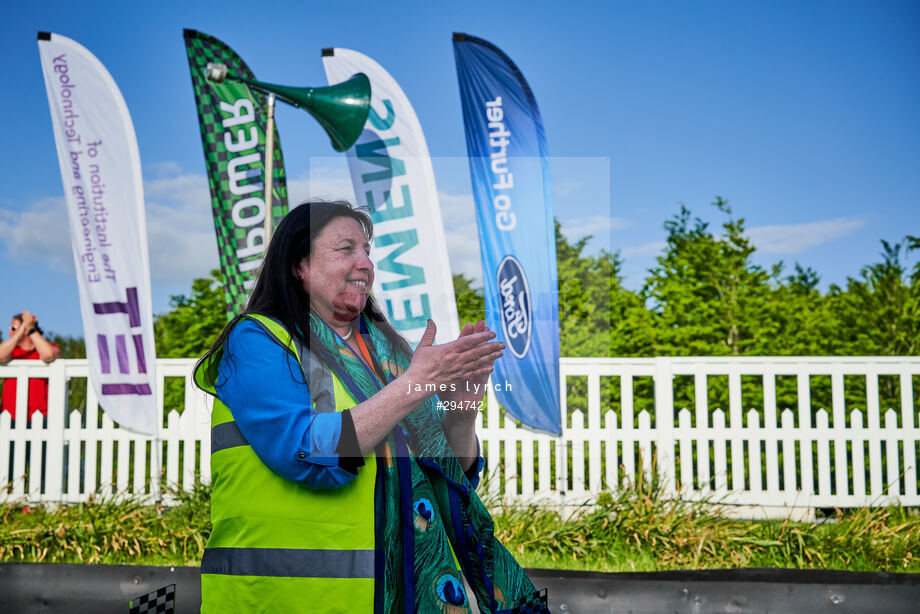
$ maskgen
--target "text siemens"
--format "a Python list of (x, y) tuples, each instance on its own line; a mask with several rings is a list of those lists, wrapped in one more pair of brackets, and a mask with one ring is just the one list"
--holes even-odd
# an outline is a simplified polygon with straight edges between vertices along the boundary
[(412, 262), (424, 262), (414, 208), (411, 173), (407, 173), (405, 155), (406, 148), (400, 139), (411, 134), (400, 134), (406, 127), (397, 121), (396, 110), (391, 100), (386, 98), (380, 101), (383, 107), (383, 114), (373, 107), (369, 110), (368, 127), (355, 147), (355, 155), (358, 165), (352, 169), (353, 178), (357, 167), (361, 182), (354, 180), (360, 203), (370, 208), (370, 216), (375, 226), (374, 248), (383, 250), (390, 249), (386, 255), (375, 259), (381, 283), (378, 299), (382, 298), (389, 320), (398, 331), (424, 330), (432, 312), (424, 267)]
[[(486, 102), (486, 116), (488, 120), (490, 154), (491, 170), (493, 177), (493, 187), (496, 191), (511, 190), (514, 186), (514, 176), (508, 169), (508, 161), (507, 148), (510, 143), (510, 133), (503, 122), (504, 116), (502, 105), (502, 99), (499, 95), (494, 100)], [(502, 231), (509, 231), (514, 229), (516, 225), (516, 215), (511, 209), (511, 199), (507, 194), (497, 193), (493, 199), (493, 206), (496, 212), (495, 217), (496, 227)]]

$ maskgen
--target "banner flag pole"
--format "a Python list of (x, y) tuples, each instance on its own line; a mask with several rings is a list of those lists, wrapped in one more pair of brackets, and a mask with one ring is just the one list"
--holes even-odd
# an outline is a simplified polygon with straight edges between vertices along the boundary
[[(266, 131), (265, 162), (265, 181), (264, 202), (270, 202), (273, 185), (273, 162), (274, 140), (274, 117), (275, 93), (270, 93), (268, 97), (267, 106), (267, 124)], [(264, 224), (265, 241), (266, 245), (270, 241), (273, 229), (273, 217), (266, 214)]]

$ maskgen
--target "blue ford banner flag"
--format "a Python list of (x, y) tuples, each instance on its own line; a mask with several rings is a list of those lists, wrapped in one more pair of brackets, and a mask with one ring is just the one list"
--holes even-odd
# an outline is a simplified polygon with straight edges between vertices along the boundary
[(454, 34), (453, 39), (481, 248), (487, 325), (508, 345), (504, 356), (496, 362), (492, 383), (499, 403), (514, 417), (529, 426), (560, 435), (558, 287), (553, 214), (546, 143), (541, 117), (533, 94), (519, 69), (505, 53), (487, 41), (465, 34)]

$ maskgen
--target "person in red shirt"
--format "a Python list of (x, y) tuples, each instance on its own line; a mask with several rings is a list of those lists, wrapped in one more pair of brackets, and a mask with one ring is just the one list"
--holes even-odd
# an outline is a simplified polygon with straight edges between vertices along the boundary
[[(0, 342), (0, 365), (14, 359), (41, 360), (49, 364), (61, 355), (59, 347), (45, 339), (35, 316), (27, 311), (14, 315), (9, 326), (10, 338)], [(34, 412), (39, 411), (45, 416), (47, 413), (48, 383), (47, 379), (29, 379), (27, 407), (29, 420)], [(4, 379), (0, 411), (9, 411), (13, 420), (15, 417), (17, 379)]]

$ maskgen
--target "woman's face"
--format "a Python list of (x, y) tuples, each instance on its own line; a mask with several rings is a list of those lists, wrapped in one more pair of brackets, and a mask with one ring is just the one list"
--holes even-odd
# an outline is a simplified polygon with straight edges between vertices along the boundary
[(349, 217), (336, 217), (329, 222), (314, 240), (310, 255), (293, 267), (293, 273), (301, 282), (310, 299), (311, 311), (331, 324), (350, 322), (363, 310), (372, 287), (374, 278), (373, 264), (369, 257), (370, 246), (358, 221)]

